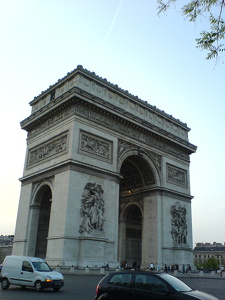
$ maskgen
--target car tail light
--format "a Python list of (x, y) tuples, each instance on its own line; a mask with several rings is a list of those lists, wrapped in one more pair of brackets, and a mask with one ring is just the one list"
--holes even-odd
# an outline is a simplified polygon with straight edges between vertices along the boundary
[(99, 283), (96, 287), (96, 295), (98, 295), (99, 289)]

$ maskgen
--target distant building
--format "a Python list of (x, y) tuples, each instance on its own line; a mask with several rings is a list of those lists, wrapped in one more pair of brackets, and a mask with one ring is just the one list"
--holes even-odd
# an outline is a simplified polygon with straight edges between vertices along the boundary
[(196, 243), (196, 246), (193, 251), (194, 257), (194, 262), (197, 263), (204, 263), (207, 259), (212, 258), (214, 258), (218, 260), (220, 265), (224, 265), (225, 263), (225, 244), (219, 243), (214, 242), (213, 244), (209, 243)]
[(14, 235), (5, 235), (7, 236), (0, 235), (0, 246), (11, 245), (13, 244)]
[(9, 235), (5, 236), (1, 235), (0, 238), (0, 249), (2, 253), (2, 255), (0, 255), (0, 263), (1, 263), (5, 256), (13, 254), (12, 253), (13, 243), (14, 235)]

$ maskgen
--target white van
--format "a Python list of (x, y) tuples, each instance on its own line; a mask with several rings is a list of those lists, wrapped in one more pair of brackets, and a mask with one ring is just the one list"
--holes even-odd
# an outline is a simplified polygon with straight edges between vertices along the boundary
[(1, 284), (2, 289), (8, 289), (10, 284), (15, 285), (19, 285), (22, 287), (34, 287), (36, 291), (41, 291), (45, 288), (52, 288), (57, 292), (64, 284), (64, 278), (62, 274), (58, 272), (53, 271), (46, 262), (46, 261), (40, 258), (33, 257), (19, 256), (7, 256), (4, 260), (2, 267), (0, 278)]

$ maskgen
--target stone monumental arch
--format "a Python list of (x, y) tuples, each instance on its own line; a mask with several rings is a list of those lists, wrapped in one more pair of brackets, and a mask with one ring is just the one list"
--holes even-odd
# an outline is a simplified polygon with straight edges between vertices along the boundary
[(43, 257), (53, 266), (59, 265), (70, 266), (101, 266), (106, 263), (113, 267), (123, 262), (130, 264), (135, 262), (143, 267), (148, 266), (151, 262), (161, 264), (192, 264), (192, 220), (189, 167), (190, 163), (190, 155), (196, 151), (196, 147), (188, 141), (189, 128), (185, 124), (135, 96), (80, 66), (29, 102), (32, 108), (31, 115), (20, 123), (22, 128), (27, 131), (27, 149), (23, 175), (21, 179), (21, 190), (13, 249), (13, 254)]

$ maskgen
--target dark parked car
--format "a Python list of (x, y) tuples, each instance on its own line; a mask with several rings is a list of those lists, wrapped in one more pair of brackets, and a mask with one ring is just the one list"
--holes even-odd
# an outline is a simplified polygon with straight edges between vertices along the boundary
[(193, 299), (212, 300), (218, 300), (218, 298), (200, 291), (194, 290), (188, 286), (180, 280), (173, 276), (165, 273), (154, 273), (146, 271), (141, 272), (133, 271), (122, 271), (120, 272), (113, 272), (106, 275), (99, 283), (96, 288), (96, 295), (94, 300), (148, 300), (165, 300)]

